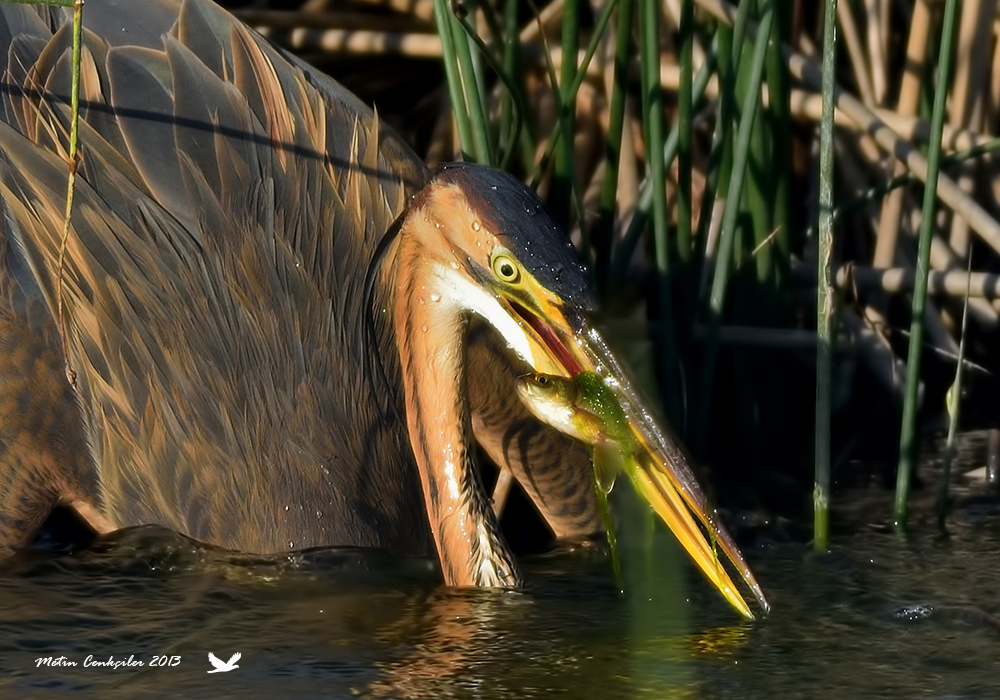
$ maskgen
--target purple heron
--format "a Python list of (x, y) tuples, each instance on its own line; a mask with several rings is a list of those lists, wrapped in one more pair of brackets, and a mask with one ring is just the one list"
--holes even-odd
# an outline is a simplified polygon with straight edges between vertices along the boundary
[[(587, 318), (592, 305), (584, 272), (571, 246), (549, 219), (533, 193), (512, 177), (486, 168), (457, 163), (434, 174), (356, 98), (332, 80), (273, 47), (208, 0), (92, 0), (86, 5), (81, 84), (81, 148), (70, 235), (62, 248), (68, 146), (71, 26), (68, 12), (4, 4), (0, 13), (0, 45), (8, 47), (0, 97), (0, 191), (3, 265), (0, 269), (0, 552), (23, 546), (57, 504), (71, 505), (99, 531), (157, 523), (204, 542), (235, 550), (265, 553), (325, 545), (354, 545), (436, 555), (448, 585), (515, 586), (522, 582), (471, 459), (475, 439), (500, 467), (509, 469), (557, 536), (588, 535), (597, 525), (589, 459), (583, 447), (532, 418), (516, 397), (515, 378), (530, 371), (569, 375), (597, 369), (615, 386), (639, 441), (669, 477), (660, 478), (709, 522), (706, 503), (675, 440), (656, 426)], [(697, 546), (709, 551), (709, 538), (697, 532)], [(753, 581), (741, 558), (740, 574)]]

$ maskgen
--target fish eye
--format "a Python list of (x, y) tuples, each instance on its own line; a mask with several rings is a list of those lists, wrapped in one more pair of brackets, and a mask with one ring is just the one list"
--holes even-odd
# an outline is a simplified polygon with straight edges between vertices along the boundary
[(542, 374), (537, 374), (535, 377), (535, 382), (540, 386), (547, 386), (549, 383), (549, 378)]
[(514, 283), (518, 281), (520, 277), (520, 271), (515, 261), (510, 255), (503, 253), (499, 253), (493, 257), (491, 264), (492, 270), (496, 277), (502, 281), (508, 283)]

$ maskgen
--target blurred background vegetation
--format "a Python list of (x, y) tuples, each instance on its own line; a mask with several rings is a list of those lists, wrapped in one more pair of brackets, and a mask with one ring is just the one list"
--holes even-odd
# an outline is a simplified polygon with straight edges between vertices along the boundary
[[(817, 376), (817, 287), (823, 3), (798, 1), (744, 0), (736, 7), (720, 0), (536, 0), (263, 0), (225, 3), (245, 22), (336, 78), (370, 104), (432, 165), (461, 158), (501, 166), (535, 186), (589, 263), (602, 304), (601, 325), (706, 471), (720, 504), (755, 521), (806, 523), (812, 506)], [(891, 488), (896, 476), (921, 209), (946, 3), (923, 0), (841, 0), (837, 8), (836, 84), (833, 141), (833, 249), (829, 259), (834, 288), (832, 393), (823, 405), (832, 413), (829, 454), (835, 486), (862, 485)], [(996, 1), (966, 0), (957, 16), (951, 69), (940, 86), (946, 91), (941, 171), (930, 241), (930, 295), (924, 316), (917, 433), (925, 439), (947, 429), (946, 393), (955, 377), (967, 290), (969, 294), (960, 429), (1000, 428), (997, 376), (1000, 242), (997, 201), (1000, 172), (992, 156), (1000, 115), (1000, 51)]]

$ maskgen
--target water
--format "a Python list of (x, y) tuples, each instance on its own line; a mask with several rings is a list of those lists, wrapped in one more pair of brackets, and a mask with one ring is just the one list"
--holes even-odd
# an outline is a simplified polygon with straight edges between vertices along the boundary
[[(872, 522), (888, 512), (889, 494), (869, 492), (837, 496), (843, 505), (830, 554), (814, 555), (804, 544), (779, 542), (764, 535), (745, 552), (773, 607), (769, 618), (743, 623), (686, 563), (678, 566), (668, 534), (658, 533), (654, 562), (637, 549), (622, 550), (630, 596), (615, 592), (607, 556), (592, 548), (568, 548), (526, 561), (527, 590), (512, 592), (444, 589), (431, 562), (357, 550), (321, 550), (275, 559), (240, 557), (198, 545), (165, 530), (143, 528), (121, 533), (75, 555), (24, 554), (0, 567), (0, 697), (425, 698), (999, 698), (1000, 690), (1000, 515), (993, 505), (960, 508), (945, 538), (918, 517), (915, 531), (904, 541)], [(239, 670), (209, 675), (209, 651), (224, 660), (240, 651)], [(140, 660), (146, 665), (127, 668), (83, 667), (87, 655), (99, 660)], [(35, 666), (39, 658), (63, 656), (78, 666)], [(167, 667), (149, 667), (152, 658), (166, 658)]]

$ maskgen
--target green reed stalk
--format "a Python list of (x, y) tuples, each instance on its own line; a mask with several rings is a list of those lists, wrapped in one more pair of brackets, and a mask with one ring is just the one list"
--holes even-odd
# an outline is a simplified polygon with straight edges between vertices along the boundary
[(814, 549), (825, 552), (829, 546), (829, 513), (830, 487), (832, 376), (833, 342), (833, 323), (835, 292), (831, 276), (833, 244), (833, 197), (834, 175), (833, 144), (835, 89), (837, 0), (826, 0), (824, 20), (822, 87), (823, 106), (820, 127), (820, 150), (818, 235), (817, 288), (817, 380), (815, 414), (815, 470), (813, 495), (814, 523)]
[(657, 0), (640, 0), (641, 77), (647, 157), (652, 196), (654, 254), (657, 275), (656, 279), (659, 310), (658, 321), (659, 361), (664, 382), (663, 393), (668, 417), (676, 421), (680, 416), (679, 393), (673, 390), (675, 385), (676, 355), (672, 316), (673, 310), (669, 263), (668, 221), (666, 197), (666, 174), (663, 156), (663, 109), (659, 57), (659, 5)]
[(789, 82), (781, 48), (786, 16), (791, 10), (780, 3), (776, 10), (775, 24), (768, 38), (768, 52), (765, 61), (766, 80), (769, 94), (769, 108), (768, 113), (772, 135), (769, 174), (772, 185), (771, 227), (774, 231), (774, 247), (775, 251), (773, 272), (775, 287), (780, 290), (788, 279), (791, 266), (791, 236), (789, 219), (791, 192), (791, 115)]
[(936, 201), (936, 186), (939, 172), (943, 122), (952, 58), (952, 48), (957, 5), (956, 0), (946, 0), (941, 43), (927, 157), (928, 169), (923, 202), (917, 264), (911, 314), (912, 314), (902, 421), (894, 514), (894, 525), (897, 531), (905, 530), (908, 514), (908, 497), (915, 456), (917, 406), (927, 289), (930, 248)]
[[(575, 188), (575, 159), (573, 150), (575, 126), (575, 97), (570, 96), (570, 88), (576, 79), (577, 71), (577, 54), (579, 46), (579, 16), (580, 10), (578, 0), (565, 0), (563, 8), (561, 45), (562, 49), (562, 62), (558, 89), (561, 97), (560, 104), (558, 129), (561, 135), (561, 141), (556, 148), (553, 180), (551, 189), (550, 202), (554, 210), (568, 226), (571, 219), (570, 212), (571, 208), (570, 199)], [(585, 241), (582, 250), (589, 255), (589, 241)]]
[(653, 226), (657, 268), (660, 275), (665, 276), (668, 271), (669, 248), (667, 238), (667, 214), (665, 190), (666, 184), (665, 168), (660, 146), (663, 142), (662, 91), (660, 85), (659, 54), (659, 21), (658, 4), (650, 0), (641, 0), (641, 68), (642, 98), (647, 156), (652, 193)]
[[(700, 238), (708, 245), (708, 231), (713, 211), (720, 212), (724, 210), (732, 169), (732, 139), (731, 135), (734, 119), (735, 84), (738, 67), (738, 57), (742, 52), (742, 46), (751, 3), (742, 3), (733, 27), (721, 23), (717, 29), (719, 80), (720, 91), (708, 173), (708, 189), (703, 200), (703, 208), (700, 226)], [(705, 249), (702, 263), (703, 275), (710, 274), (714, 267), (717, 251)], [(699, 290), (699, 302), (702, 295)]]
[(605, 150), (605, 172), (599, 206), (599, 217), (592, 234), (595, 247), (595, 272), (597, 287), (601, 296), (605, 296), (609, 288), (609, 277), (612, 260), (612, 244), (616, 220), (618, 179), (624, 124), (625, 102), (628, 86), (628, 69), (630, 61), (633, 0), (621, 0), (618, 11), (616, 41), (609, 120), (609, 130)]
[(513, 134), (509, 146), (505, 145), (501, 153), (501, 169), (507, 169), (507, 165), (511, 160), (519, 144), (528, 147), (522, 149), (521, 156), (525, 164), (530, 164), (533, 150), (528, 142), (521, 138), (525, 114), (523, 94), (524, 78), (519, 35), (518, 14), (519, 0), (504, 0), (504, 38), (502, 63), (504, 72), (511, 83), (501, 105), (501, 134)]
[[(715, 363), (718, 353), (718, 337), (723, 315), (726, 292), (736, 238), (736, 224), (747, 166), (752, 129), (759, 103), (760, 91), (769, 34), (774, 16), (773, 1), (765, 4), (758, 29), (747, 88), (742, 106), (733, 157), (732, 174), (727, 193), (727, 204), (723, 215), (722, 226), (708, 310), (708, 324), (704, 358), (702, 365), (700, 392), (702, 404), (696, 429), (696, 444), (704, 448), (714, 386)], [(740, 13), (744, 12), (746, 1), (740, 6)]]
[(490, 137), (488, 129), (489, 123), (484, 105), (483, 96), (484, 91), (479, 79), (480, 71), (476, 71), (476, 65), (471, 51), (470, 40), (466, 35), (460, 19), (449, 12), (447, 16), (452, 34), (453, 43), (458, 61), (459, 74), (463, 90), (471, 128), (476, 160), (481, 164), (494, 165)]
[(451, 30), (451, 14), (446, 0), (434, 0), (434, 14), (438, 32), (442, 45), (442, 56), (448, 88), (459, 136), (463, 159), (473, 160), (476, 151), (470, 118), (463, 90), (458, 56), (453, 34)]
[(678, 170), (676, 196), (677, 227), (675, 240), (677, 264), (674, 274), (674, 327), (680, 352), (683, 356), (693, 337), (698, 301), (696, 290), (692, 282), (694, 278), (692, 236), (692, 179), (693, 157), (692, 150), (693, 116), (693, 50), (695, 26), (693, 14), (694, 0), (681, 0), (678, 43), (680, 78), (678, 96), (678, 115), (676, 129), (678, 136)]
[[(504, 71), (512, 78), (520, 73), (520, 54), (518, 18), (518, 3), (514, 0), (504, 0), (503, 7), (503, 40), (502, 63)], [(501, 100), (500, 123), (500, 134), (510, 133), (513, 124), (515, 107), (513, 94), (505, 94)], [(502, 150), (501, 152), (502, 157), (506, 155)]]
[(677, 245), (678, 257), (681, 262), (687, 262), (691, 256), (692, 185), (691, 181), (692, 159), (692, 136), (693, 106), (692, 101), (693, 73), (693, 44), (694, 22), (693, 12), (694, 0), (681, 0), (681, 11), (678, 42), (679, 50), (680, 84), (678, 98), (678, 161), (679, 169), (677, 199), (678, 226), (677, 231)]
[[(749, 212), (755, 251), (752, 262), (755, 266), (757, 283), (763, 286), (769, 286), (773, 280), (773, 255), (770, 237), (772, 231), (771, 216), (773, 193), (770, 168), (770, 146), (766, 128), (768, 124), (767, 113), (763, 111), (755, 120), (751, 131), (747, 173), (744, 195), (739, 205)], [(766, 35), (758, 34), (756, 41), (768, 43), (764, 60), (771, 54), (770, 33)], [(737, 94), (742, 95), (746, 86), (742, 74), (738, 84)], [(766, 309), (755, 309), (764, 313)]]
[(724, 205), (731, 167), (731, 141), (730, 134), (732, 123), (734, 79), (734, 69), (732, 61), (733, 27), (720, 23), (717, 28), (715, 38), (719, 70), (719, 96), (717, 102), (715, 126), (713, 133), (701, 210), (698, 237), (701, 242), (700, 277), (697, 297), (699, 304), (703, 303), (707, 279), (713, 269), (716, 252), (714, 244), (710, 243), (710, 231), (714, 217), (712, 212), (721, 211)]
[[(752, 226), (753, 250), (752, 256), (759, 287), (773, 290), (775, 286), (775, 268), (773, 215), (775, 192), (775, 179), (773, 169), (774, 141), (787, 139), (786, 133), (772, 131), (771, 107), (761, 112), (759, 118), (755, 118), (751, 134), (748, 173), (744, 194), (740, 206), (749, 213)], [(751, 315), (743, 314), (743, 318), (771, 326), (774, 307), (769, 303), (752, 303), (744, 307)], [(773, 70), (775, 47), (775, 37), (779, 36), (779, 23), (777, 16), (772, 22), (771, 30), (765, 37), (758, 34), (757, 41), (763, 40), (767, 42), (765, 58), (765, 72), (768, 76)], [(737, 94), (743, 96), (746, 88), (746, 71), (741, 71), (737, 83)], [(760, 12), (765, 12), (765, 0), (757, 0), (757, 7)], [(769, 97), (775, 99), (769, 82), (768, 83)], [(749, 58), (746, 47), (744, 47), (744, 59)], [(770, 296), (757, 296), (762, 302)]]

